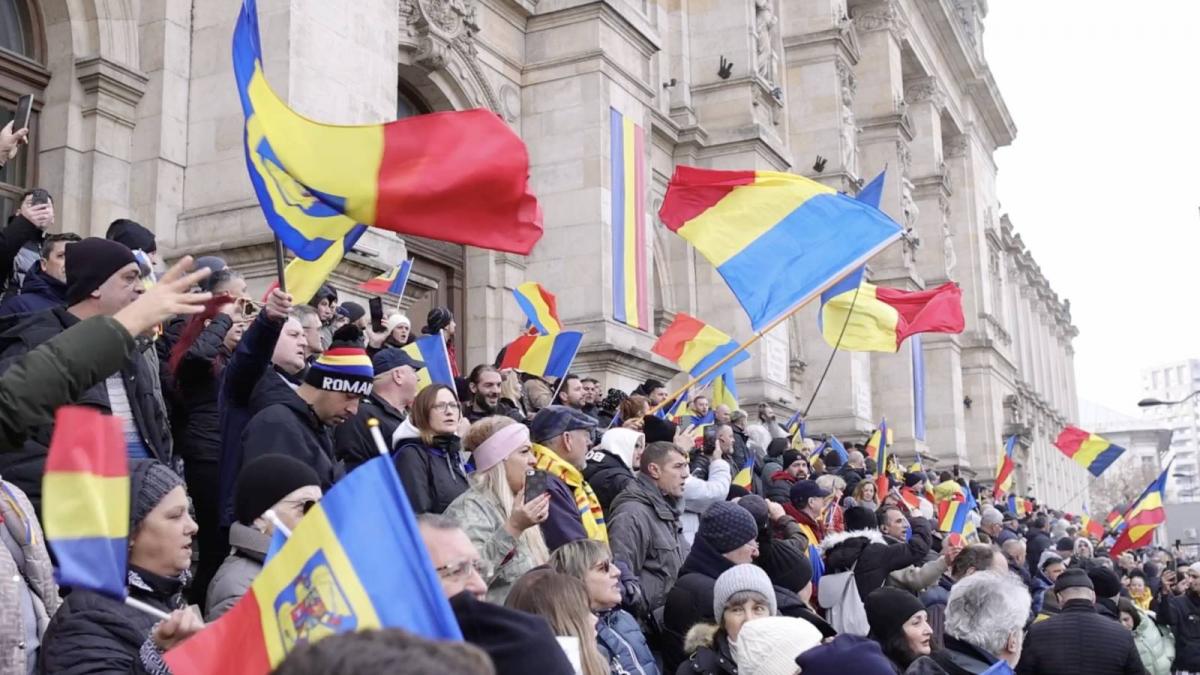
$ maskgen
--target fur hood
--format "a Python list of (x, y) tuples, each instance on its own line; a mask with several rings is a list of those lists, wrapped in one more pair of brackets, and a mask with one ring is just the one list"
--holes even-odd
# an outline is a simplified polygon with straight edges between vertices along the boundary
[(856, 538), (863, 538), (867, 539), (866, 545), (874, 543), (887, 545), (881, 532), (873, 529), (870, 530), (857, 530), (833, 534), (828, 536), (822, 541), (820, 545), (822, 552), (827, 552), (839, 545)]
[(703, 647), (714, 648), (716, 635), (719, 629), (718, 625), (707, 623), (697, 623), (690, 628), (686, 635), (684, 643), (684, 654), (691, 655)]

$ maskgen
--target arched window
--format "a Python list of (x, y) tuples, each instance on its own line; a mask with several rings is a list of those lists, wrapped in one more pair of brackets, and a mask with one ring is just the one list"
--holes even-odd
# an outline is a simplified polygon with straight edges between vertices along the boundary
[(33, 114), (30, 121), (31, 130), (30, 145), (0, 171), (0, 227), (6, 222), (9, 215), (18, 207), (21, 194), (33, 185), (36, 178), (36, 163), (38, 142), (37, 131), (44, 90), (51, 74), (44, 67), (44, 41), (40, 13), (36, 3), (31, 0), (0, 0), (0, 126), (8, 123), (13, 117), (18, 98), (29, 93), (34, 96)]

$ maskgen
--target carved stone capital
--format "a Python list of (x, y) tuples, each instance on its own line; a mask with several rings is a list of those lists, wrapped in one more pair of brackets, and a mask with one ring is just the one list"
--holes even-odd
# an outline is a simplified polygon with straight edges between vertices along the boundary
[(965, 156), (969, 142), (968, 137), (964, 134), (960, 134), (951, 138), (944, 143), (943, 153), (947, 157), (960, 157)]
[(895, 0), (887, 0), (882, 3), (857, 9), (853, 13), (852, 18), (857, 29), (866, 32), (872, 32), (882, 30), (888, 30), (897, 41), (901, 40), (907, 35), (908, 25)]
[(399, 0), (399, 13), (402, 32), (418, 46), (417, 61), (428, 68), (437, 69), (445, 66), (451, 49), (463, 49), (472, 56), (475, 50), (474, 37), (479, 29), (476, 16), (475, 0)]
[(148, 83), (147, 76), (127, 66), (101, 56), (91, 56), (78, 59), (75, 63), (76, 76), (82, 87), (86, 98), (81, 112), (86, 116), (96, 114), (101, 115), (131, 129), (136, 125), (136, 107), (144, 94)]
[(923, 78), (911, 83), (906, 82), (904, 100), (911, 105), (926, 102), (931, 103), (936, 110), (944, 107), (946, 100), (946, 93), (934, 78)]

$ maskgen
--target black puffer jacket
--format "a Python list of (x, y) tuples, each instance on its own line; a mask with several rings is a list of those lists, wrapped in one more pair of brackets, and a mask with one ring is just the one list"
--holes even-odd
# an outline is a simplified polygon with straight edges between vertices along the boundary
[(1173, 668), (1181, 671), (1200, 672), (1200, 597), (1190, 591), (1181, 596), (1171, 596), (1168, 589), (1163, 588), (1157, 599), (1156, 622), (1171, 628), (1175, 638), (1176, 653)]
[(1065, 603), (1058, 615), (1034, 624), (1027, 633), (1020, 661), (1016, 669), (1017, 675), (1142, 675), (1145, 671), (1137, 650), (1133, 634), (1119, 623), (1097, 614), (1091, 602), (1085, 599), (1074, 599)]
[(379, 421), (379, 428), (386, 445), (406, 417), (405, 413), (397, 409), (373, 393), (361, 400), (357, 415), (334, 429), (335, 456), (345, 463), (346, 470), (350, 471), (380, 454), (367, 424), (368, 420), (374, 418)]
[(726, 633), (715, 624), (697, 624), (688, 632), (684, 642), (684, 648), (687, 654), (687, 660), (683, 661), (675, 670), (676, 675), (737, 675), (738, 671)]
[(177, 400), (182, 403), (176, 426), (176, 446), (180, 455), (187, 460), (219, 461), (221, 446), (218, 400), (221, 373), (231, 355), (224, 343), (225, 336), (232, 326), (232, 319), (227, 315), (218, 313), (199, 334), (180, 363), (174, 378)]
[(400, 478), (415, 513), (443, 513), (450, 503), (468, 489), (469, 485), (463, 465), (459, 437), (451, 435), (434, 437), (434, 445), (426, 445), (410, 422), (406, 420), (397, 431), (393, 457)]
[[(65, 599), (44, 633), (39, 658), (40, 673), (70, 675), (145, 672), (140, 653), (158, 619), (106, 596), (76, 588)], [(178, 579), (164, 578), (130, 566), (128, 589), (130, 596), (166, 612), (183, 607), (182, 584)]]
[(44, 272), (40, 263), (26, 274), (18, 295), (7, 297), (0, 305), (0, 316), (28, 314), (65, 305), (66, 284)]
[(612, 500), (624, 489), (627, 484), (635, 478), (634, 474), (625, 464), (621, 458), (600, 448), (595, 448), (587, 454), (587, 463), (583, 471), (584, 478), (595, 493), (603, 510), (608, 514)]
[(698, 623), (715, 621), (713, 614), (713, 602), (714, 588), (717, 578), (734, 564), (715, 550), (702, 536), (697, 536), (688, 555), (680, 569), (677, 581), (667, 594), (663, 619), (665, 633), (662, 648), (666, 672), (674, 670), (688, 655), (684, 649), (685, 638), (690, 629)]
[(931, 545), (931, 535), (929, 521), (920, 517), (913, 517), (910, 522), (912, 535), (909, 541), (888, 545), (878, 530), (858, 530), (830, 535), (821, 542), (825, 560), (825, 574), (833, 574), (855, 569), (855, 579), (861, 598), (866, 598), (870, 592), (883, 586), (889, 573), (912, 565), (922, 563)]
[(344, 473), (344, 463), (335, 460), (331, 428), (320, 421), (313, 410), (299, 395), (280, 380), (279, 384), (267, 384), (271, 378), (265, 378), (255, 393), (256, 398), (260, 393), (279, 397), (280, 401), (264, 407), (249, 420), (242, 435), (243, 464), (268, 454), (282, 454), (296, 458), (313, 469), (321, 479), (323, 490), (328, 490)]

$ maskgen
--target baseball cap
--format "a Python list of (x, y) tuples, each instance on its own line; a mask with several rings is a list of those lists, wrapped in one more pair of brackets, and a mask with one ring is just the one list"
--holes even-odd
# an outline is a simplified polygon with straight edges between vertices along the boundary
[(418, 371), (425, 367), (425, 363), (414, 358), (402, 349), (392, 347), (383, 349), (375, 353), (371, 359), (375, 375), (379, 376), (398, 367), (407, 365)]
[(809, 480), (798, 481), (791, 487), (789, 496), (792, 502), (801, 504), (806, 500), (812, 498), (823, 497), (830, 496), (830, 492), (821, 488), (815, 481)]
[(585, 429), (589, 430), (595, 428), (597, 423), (595, 419), (571, 407), (560, 405), (550, 405), (539, 411), (533, 419), (530, 425), (532, 442), (539, 444), (569, 431)]

